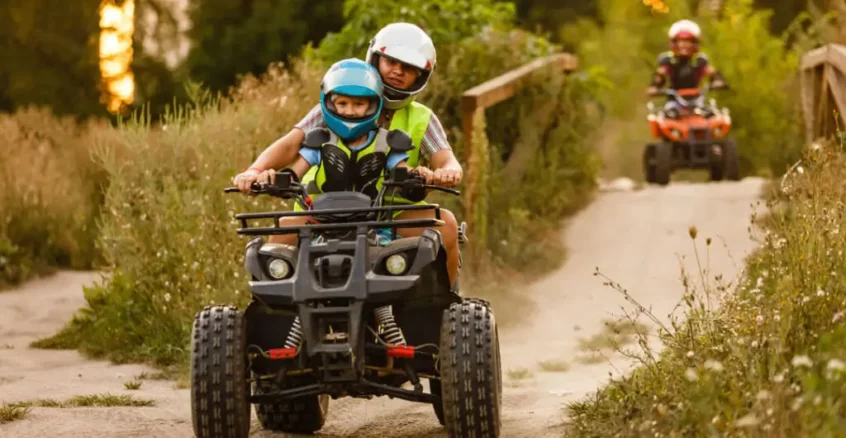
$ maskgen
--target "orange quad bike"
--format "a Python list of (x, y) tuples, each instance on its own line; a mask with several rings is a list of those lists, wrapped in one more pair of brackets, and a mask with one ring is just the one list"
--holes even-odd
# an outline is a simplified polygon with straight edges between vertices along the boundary
[(705, 98), (708, 90), (705, 86), (702, 90), (695, 88), (674, 90), (670, 89), (661, 90), (663, 94), (674, 100), (678, 104), (675, 108), (656, 110), (653, 102), (649, 102), (648, 122), (652, 136), (660, 142), (648, 144), (643, 153), (643, 163), (646, 182), (664, 185), (669, 184), (671, 173), (677, 169), (709, 169), (710, 181), (719, 181), (725, 179), (740, 180), (737, 148), (735, 142), (728, 137), (731, 126), (731, 119), (728, 109), (717, 107), (713, 98), (706, 105)]

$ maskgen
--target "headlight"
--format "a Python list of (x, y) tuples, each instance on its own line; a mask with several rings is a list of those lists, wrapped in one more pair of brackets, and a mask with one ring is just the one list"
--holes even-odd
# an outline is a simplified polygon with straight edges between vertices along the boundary
[(407, 262), (404, 256), (400, 254), (395, 254), (388, 257), (386, 261), (386, 268), (389, 273), (393, 275), (400, 275), (406, 270)]
[(278, 280), (286, 278), (289, 274), (291, 270), (289, 263), (287, 261), (280, 259), (274, 259), (269, 262), (268, 266), (268, 270), (271, 277)]
[(682, 134), (680, 130), (676, 129), (672, 129), (674, 130), (671, 130), (671, 134), (675, 137), (677, 138), (681, 138)]

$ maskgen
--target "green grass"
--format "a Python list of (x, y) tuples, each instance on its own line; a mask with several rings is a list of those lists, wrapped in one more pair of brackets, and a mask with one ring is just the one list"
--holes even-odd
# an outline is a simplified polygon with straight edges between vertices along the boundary
[[(779, 193), (767, 200), (770, 211), (779, 212), (766, 218), (761, 247), (748, 259), (744, 275), (736, 285), (705, 270), (685, 275), (683, 307), (686, 313), (658, 331), (662, 351), (651, 350), (644, 336), (636, 335), (643, 351), (631, 357), (642, 364), (630, 376), (601, 388), (595, 394), (568, 406), (568, 436), (581, 437), (606, 436), (742, 436), (753, 437), (842, 436), (846, 413), (842, 401), (846, 393), (846, 260), (846, 240), (842, 237), (846, 229), (846, 185), (846, 158), (841, 153), (843, 146), (830, 145), (822, 150), (804, 150), (802, 162), (778, 185)], [(701, 239), (692, 227), (690, 236), (701, 257)], [(633, 301), (636, 315), (652, 316), (644, 307)], [(609, 280), (609, 284), (623, 293), (623, 287)]]
[(139, 380), (134, 380), (130, 381), (124, 382), (124, 387), (128, 390), (137, 390), (141, 387), (143, 382)]
[(54, 408), (102, 407), (146, 407), (155, 406), (155, 400), (137, 399), (130, 395), (115, 395), (106, 393), (101, 394), (78, 396), (74, 396), (65, 401), (58, 401), (54, 399), (38, 399), (12, 403), (8, 406), (23, 408), (37, 407)]
[(23, 406), (19, 406), (12, 404), (2, 404), (0, 407), (0, 424), (22, 419), (28, 414), (30, 408)]

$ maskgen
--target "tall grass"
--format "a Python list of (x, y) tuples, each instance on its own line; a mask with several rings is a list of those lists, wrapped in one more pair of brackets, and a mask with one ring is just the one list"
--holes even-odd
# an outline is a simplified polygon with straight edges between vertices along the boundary
[(90, 155), (90, 143), (96, 133), (104, 128), (96, 123), (81, 125), (69, 118), (54, 117), (49, 110), (30, 108), (6, 115), (0, 115), (0, 221), (0, 288), (10, 286), (58, 267), (89, 268), (98, 260), (98, 252), (95, 246), (96, 220), (102, 198), (102, 189), (106, 181), (104, 173)]
[[(761, 248), (749, 259), (745, 274), (737, 287), (728, 287), (723, 280), (711, 278), (708, 272), (697, 273), (685, 285), (685, 315), (659, 334), (664, 350), (659, 354), (646, 349), (639, 357), (642, 365), (626, 378), (608, 385), (586, 400), (569, 405), (570, 436), (742, 436), (759, 437), (842, 436), (846, 413), (843, 402), (846, 374), (846, 326), (843, 319), (846, 306), (846, 240), (842, 235), (846, 222), (846, 188), (842, 182), (846, 174), (845, 144), (814, 145), (803, 151), (802, 160), (792, 167), (767, 203), (771, 214), (767, 221)], [(719, 296), (719, 306), (712, 304)]]

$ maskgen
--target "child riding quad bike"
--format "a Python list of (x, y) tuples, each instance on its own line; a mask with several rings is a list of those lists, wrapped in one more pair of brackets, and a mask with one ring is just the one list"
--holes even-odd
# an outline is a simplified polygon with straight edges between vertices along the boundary
[(705, 105), (705, 95), (708, 89), (704, 89), (685, 89), (677, 90), (667, 89), (662, 92), (679, 105), (673, 108), (656, 111), (651, 101), (648, 106), (649, 112), (647, 119), (652, 136), (661, 142), (646, 145), (643, 155), (643, 162), (645, 178), (648, 183), (668, 184), (673, 170), (681, 168), (708, 169), (711, 182), (725, 179), (740, 180), (736, 144), (727, 137), (731, 127), (731, 118), (726, 108), (719, 109), (713, 99)]
[[(265, 242), (258, 236), (246, 244), (245, 266), (250, 275), (251, 303), (242, 311), (232, 306), (212, 305), (197, 313), (193, 327), (191, 385), (192, 417), (197, 437), (248, 437), (250, 426), (250, 403), (255, 404), (259, 421), (265, 429), (291, 433), (311, 433), (321, 429), (326, 419), (329, 398), (386, 396), (432, 404), (436, 415), (451, 437), (499, 436), (502, 386), (498, 332), (495, 317), (487, 301), (461, 297), (449, 286), (444, 246), (439, 231), (430, 228), (417, 237), (396, 239), (396, 228), (438, 226), (440, 209), (436, 204), (385, 206), (387, 192), (422, 193), (434, 189), (458, 195), (456, 190), (426, 184), (422, 177), (401, 166), (392, 170), (375, 199), (358, 191), (327, 192), (309, 204), (306, 186), (297, 183), (290, 172), (277, 172), (274, 184), (252, 183), (251, 192), (296, 201), (303, 211), (237, 214), (243, 226), (236, 232), (249, 236), (296, 234), (299, 247)], [(393, 219), (396, 209), (431, 209), (436, 219)], [(315, 222), (294, 226), (282, 226), (281, 217), (309, 216)], [(248, 220), (268, 220), (268, 227), (248, 227)], [(420, 379), (428, 379), (429, 391), (425, 393)], [(414, 389), (401, 388), (408, 381)], [(240, 191), (235, 186), (226, 192)]]
[[(706, 106), (705, 97), (709, 89), (728, 89), (723, 77), (709, 62), (708, 57), (698, 51), (702, 31), (697, 24), (689, 20), (680, 20), (672, 25), (668, 33), (671, 50), (660, 55), (658, 65), (647, 93), (651, 96), (665, 95), (669, 98), (661, 111), (655, 111), (654, 104), (650, 101), (648, 120), (652, 136), (661, 142), (646, 145), (643, 155), (644, 172), (646, 181), (651, 183), (668, 184), (673, 170), (680, 168), (709, 169), (711, 180), (739, 179), (736, 145), (727, 136), (731, 126), (731, 119), (727, 109), (718, 109), (713, 99)], [(701, 81), (710, 77), (710, 86), (701, 86)], [(665, 84), (669, 88), (660, 90)]]

